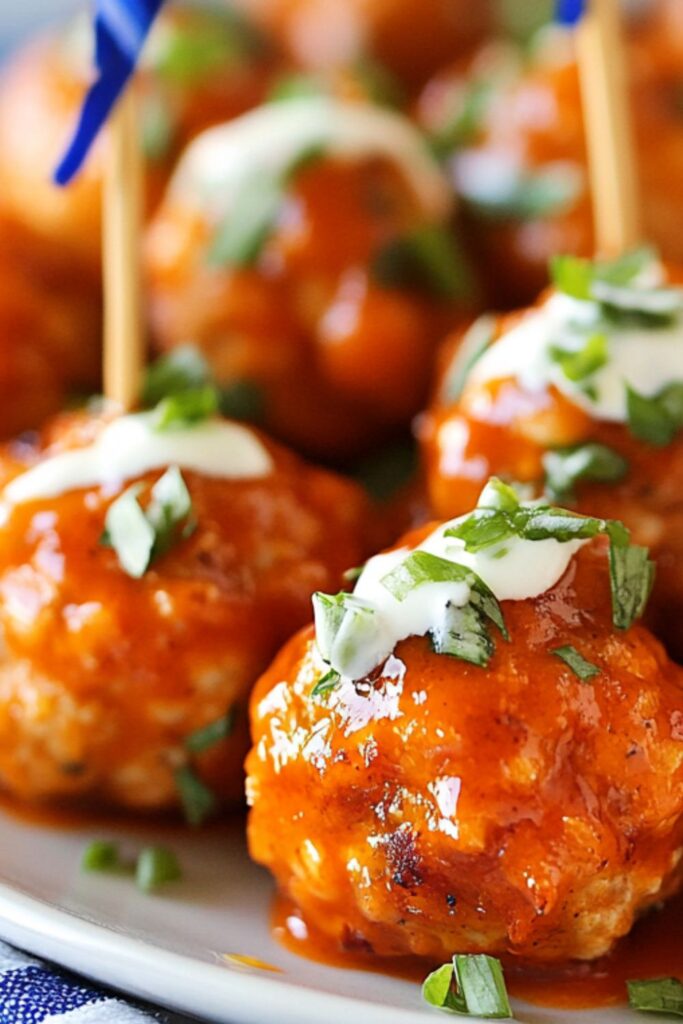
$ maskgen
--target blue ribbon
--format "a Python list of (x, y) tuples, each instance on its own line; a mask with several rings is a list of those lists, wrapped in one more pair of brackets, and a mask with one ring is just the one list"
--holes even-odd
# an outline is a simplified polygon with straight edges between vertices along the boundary
[(570, 26), (575, 25), (581, 18), (585, 11), (585, 0), (556, 0), (556, 5), (555, 18), (559, 23)]
[(94, 141), (134, 71), (146, 38), (164, 0), (95, 0), (95, 62), (98, 76), (86, 95), (74, 134), (54, 174), (54, 182), (65, 186), (79, 171)]

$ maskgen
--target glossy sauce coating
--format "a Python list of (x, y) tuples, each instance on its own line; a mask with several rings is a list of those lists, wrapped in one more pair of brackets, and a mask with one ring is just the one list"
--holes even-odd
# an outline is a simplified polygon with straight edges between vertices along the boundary
[[(376, 675), (355, 685), (345, 681), (324, 700), (309, 695), (325, 668), (314, 652), (310, 628), (291, 640), (258, 684), (251, 702), (253, 748), (247, 760), (251, 855), (272, 871), (282, 892), (300, 908), (304, 920), (344, 949), (361, 949), (381, 957), (415, 955), (443, 963), (457, 950), (508, 954), (521, 963), (555, 963), (602, 956), (630, 929), (637, 914), (679, 888), (683, 820), (683, 677), (648, 631), (639, 624), (622, 634), (612, 626), (606, 550), (601, 541), (582, 548), (557, 586), (534, 600), (502, 603), (511, 642), (500, 641), (486, 670), (433, 652), (426, 637), (403, 641)], [(590, 683), (580, 681), (551, 650), (571, 643), (601, 671)]]
[[(492, 304), (510, 306), (532, 301), (547, 279), (547, 261), (557, 251), (592, 255), (594, 243), (580, 88), (570, 34), (556, 30), (539, 39), (527, 55), (511, 62), (509, 54), (486, 45), (465, 68), (462, 62), (439, 74), (426, 86), (418, 108), (418, 117), (428, 129), (441, 132), (455, 120), (473, 89), (482, 99), (473, 123), (452, 158), (455, 183), (490, 176), (518, 175), (528, 180), (552, 167), (566, 170), (573, 185), (546, 190), (547, 199), (536, 189), (536, 212), (520, 213), (523, 201), (517, 198), (517, 213), (495, 213), (464, 202), (474, 244), (490, 285)], [(683, 19), (679, 0), (658, 0), (630, 22), (628, 54), (632, 117), (636, 137), (644, 236), (659, 246), (666, 259), (683, 261), (683, 248), (677, 227), (682, 211), (679, 183), (683, 169), (683, 115), (681, 106), (683, 43)]]
[[(309, 616), (311, 592), (339, 584), (342, 571), (363, 556), (364, 499), (354, 486), (330, 474), (307, 467), (283, 450), (266, 442), (276, 464), (272, 474), (259, 479), (230, 481), (184, 472), (198, 526), (189, 538), (177, 542), (138, 580), (122, 571), (115, 552), (101, 543), (107, 508), (129, 483), (68, 493), (57, 498), (15, 506), (0, 533), (0, 622), (4, 648), (0, 664), (0, 786), (24, 800), (83, 798), (136, 808), (166, 808), (178, 803), (172, 773), (189, 760), (183, 743), (188, 735), (236, 708), (237, 722), (234, 736), (191, 761), (198, 771), (224, 797), (237, 798), (242, 788), (240, 765), (246, 741), (245, 702), (250, 686), (280, 643)], [(52, 428), (59, 447), (86, 443), (102, 423), (77, 417)], [(6, 480), (37, 456), (37, 451), (16, 446), (4, 453), (3, 468)], [(147, 487), (162, 475), (160, 471), (141, 478), (143, 504)]]
[(445, 330), (463, 313), (463, 306), (427, 297), (416, 290), (385, 287), (373, 280), (371, 261), (381, 246), (425, 222), (415, 199), (398, 170), (384, 160), (342, 161), (323, 157), (298, 171), (257, 263), (252, 267), (211, 266), (206, 256), (214, 232), (199, 209), (170, 192), (150, 227), (147, 239), (151, 315), (158, 345), (169, 349), (192, 338), (208, 358), (218, 379), (224, 382), (250, 381), (263, 397), (264, 424), (272, 433), (301, 449), (328, 458), (362, 452), (409, 421), (426, 397), (432, 351)]
[[(683, 511), (679, 497), (683, 468), (683, 441), (679, 435), (662, 448), (633, 437), (626, 424), (597, 421), (551, 386), (528, 392), (515, 378), (467, 383), (459, 399), (450, 401), (447, 392), (448, 373), (461, 341), (455, 335), (443, 348), (435, 395), (429, 410), (421, 417), (418, 427), (431, 506), (436, 516), (453, 517), (470, 510), (491, 474), (533, 485), (540, 494), (544, 478), (543, 456), (552, 449), (592, 442), (602, 443), (626, 459), (629, 469), (622, 480), (610, 483), (577, 482), (572, 507), (585, 514), (622, 520), (631, 531), (634, 542), (648, 547), (657, 564), (655, 587), (648, 606), (648, 622), (676, 656), (683, 654), (679, 624), (683, 603), (682, 564)], [(498, 319), (493, 333), (498, 338), (519, 322), (523, 313)], [(672, 280), (679, 280), (678, 272), (671, 272)]]

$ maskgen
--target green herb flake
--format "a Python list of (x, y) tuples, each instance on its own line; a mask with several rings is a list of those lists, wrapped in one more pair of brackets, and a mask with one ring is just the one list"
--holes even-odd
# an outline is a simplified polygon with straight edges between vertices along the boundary
[(495, 339), (496, 325), (496, 317), (489, 315), (478, 317), (464, 335), (456, 349), (450, 364), (444, 373), (439, 398), (443, 404), (448, 405), (456, 402), (461, 396), (470, 372), (475, 365)]
[(451, 605), (447, 607), (444, 621), (441, 627), (430, 631), (433, 649), (438, 654), (451, 656), (480, 667), (486, 667), (495, 650), (495, 645), (480, 610), (472, 603), (461, 607)]
[(597, 332), (588, 336), (580, 349), (570, 350), (554, 346), (550, 350), (550, 356), (560, 367), (565, 377), (572, 382), (582, 381), (596, 372), (608, 362), (608, 346), (607, 337), (602, 333)]
[(123, 866), (118, 845), (112, 842), (101, 840), (97, 840), (90, 843), (83, 852), (81, 863), (82, 870), (90, 872), (120, 872)]
[(163, 398), (155, 408), (153, 416), (153, 428), (160, 432), (194, 425), (215, 415), (218, 411), (219, 401), (217, 390), (211, 385), (206, 385), (202, 387), (184, 391)]
[(439, 299), (452, 299), (464, 296), (470, 291), (472, 283), (471, 272), (465, 256), (458, 246), (452, 232), (438, 225), (426, 225), (390, 241), (376, 253), (372, 262), (371, 271), (374, 278), (383, 287), (405, 289), (411, 288), (424, 291)]
[(159, 358), (147, 368), (142, 389), (142, 402), (145, 407), (157, 406), (164, 398), (201, 388), (211, 382), (211, 374), (206, 360), (194, 346), (184, 344)]
[(234, 706), (223, 716), (196, 730), (186, 737), (184, 745), (187, 751), (194, 754), (200, 754), (229, 738), (233, 733), (236, 714)]
[(655, 573), (655, 564), (649, 557), (648, 548), (634, 545), (625, 546), (613, 541), (610, 546), (609, 558), (613, 613), (613, 622), (616, 627), (623, 630), (627, 629), (643, 614), (653, 586)]
[(602, 444), (591, 442), (585, 444), (546, 452), (543, 457), (543, 466), (545, 474), (545, 491), (555, 500), (572, 498), (575, 485), (580, 482), (589, 482), (612, 483), (620, 481), (627, 474), (629, 466), (627, 460), (617, 452)]
[(339, 673), (330, 668), (317, 682), (311, 691), (311, 697), (319, 697), (327, 694), (338, 687), (341, 681), (341, 677)]
[(422, 993), (424, 1000), (430, 1005), (456, 1014), (487, 1019), (510, 1019), (512, 1014), (505, 984), (502, 966), (498, 959), (482, 954), (454, 955), (452, 964), (446, 964), (430, 974), (423, 984)]
[(317, 98), (329, 95), (329, 90), (321, 80), (313, 75), (292, 73), (277, 78), (270, 90), (267, 97), (267, 102), (288, 102), (294, 100)]
[(186, 820), (192, 826), (199, 826), (213, 814), (217, 805), (216, 796), (198, 777), (188, 765), (175, 770), (174, 777)]
[(552, 282), (559, 291), (573, 298), (584, 301), (590, 301), (592, 294), (593, 272), (593, 264), (587, 259), (566, 255), (555, 255), (550, 262), (550, 274)]
[(154, 560), (169, 549), (176, 540), (187, 537), (194, 527), (191, 498), (178, 467), (170, 467), (151, 489), (151, 499), (146, 510), (141, 507), (138, 498), (142, 490), (142, 484), (136, 484), (129, 488), (115, 501), (110, 505), (105, 518), (105, 530), (100, 542), (113, 548), (124, 571), (133, 578), (141, 578)]
[(643, 396), (627, 385), (626, 390), (628, 427), (634, 437), (657, 446), (667, 446), (683, 426), (683, 382), (670, 384), (656, 396), (649, 397)]
[(167, 21), (160, 30), (153, 63), (156, 76), (173, 87), (186, 87), (196, 85), (214, 74), (224, 74), (245, 65), (263, 49), (263, 41), (250, 25), (238, 15), (230, 11), (188, 12), (186, 16), (176, 24)]
[(584, 658), (576, 648), (571, 645), (566, 645), (551, 650), (550, 653), (556, 656), (566, 664), (582, 682), (586, 682), (600, 673), (600, 669), (595, 665)]
[(657, 979), (637, 980), (627, 980), (628, 999), (630, 1007), (640, 1012), (648, 1012), (683, 1016), (683, 984), (678, 978), (661, 978)]
[(177, 857), (173, 851), (163, 846), (150, 846), (142, 849), (136, 863), (136, 883), (139, 889), (145, 892), (150, 892), (167, 883), (178, 880), (183, 876)]
[(497, 477), (491, 477), (483, 489), (477, 503), (478, 508), (510, 512), (514, 511), (519, 507), (520, 501), (517, 491), (511, 484), (506, 483)]
[(254, 381), (247, 379), (236, 379), (222, 385), (219, 390), (219, 404), (220, 412), (225, 416), (233, 419), (255, 423), (260, 423), (264, 421), (266, 410), (266, 396), (262, 387)]
[(499, 510), (490, 508), (478, 508), (455, 527), (448, 528), (445, 532), (445, 536), (452, 537), (460, 540), (464, 543), (466, 552), (475, 553), (507, 540), (516, 533), (514, 521)]

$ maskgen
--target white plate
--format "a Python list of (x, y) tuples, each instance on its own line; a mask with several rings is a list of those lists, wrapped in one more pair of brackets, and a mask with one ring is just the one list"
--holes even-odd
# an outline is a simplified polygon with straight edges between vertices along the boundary
[[(86, 825), (61, 829), (29, 823), (0, 812), (0, 938), (61, 964), (91, 978), (166, 1007), (227, 1024), (350, 1024), (416, 1024), (447, 1019), (421, 1004), (419, 985), (363, 971), (344, 970), (315, 963), (288, 952), (271, 937), (269, 918), (273, 891), (268, 876), (247, 860), (241, 819), (224, 829), (194, 834), (148, 825), (93, 828)], [(82, 873), (79, 864), (83, 849), (92, 838), (113, 839), (134, 848), (155, 842), (171, 846), (181, 858), (185, 878), (167, 887), (162, 895), (143, 896), (128, 878)], [(532, 1024), (633, 1024), (644, 1019), (625, 1009), (564, 1013), (517, 1005), (517, 1019)], [(281, 969), (279, 974), (227, 965), (221, 954), (249, 955)]]

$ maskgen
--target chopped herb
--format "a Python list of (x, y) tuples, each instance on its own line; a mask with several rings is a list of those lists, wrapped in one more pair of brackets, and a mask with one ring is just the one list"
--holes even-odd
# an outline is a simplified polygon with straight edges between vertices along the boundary
[(468, 376), (473, 367), (492, 343), (495, 337), (496, 317), (485, 315), (478, 318), (466, 332), (456, 350), (452, 360), (444, 375), (440, 391), (440, 399), (443, 404), (450, 404), (456, 402), (461, 396)]
[(657, 979), (637, 980), (627, 980), (628, 999), (630, 1007), (641, 1012), (650, 1012), (683, 1016), (683, 984), (678, 978), (661, 978)]
[(504, 186), (495, 190), (480, 188), (475, 180), (464, 196), (465, 203), (479, 216), (489, 220), (527, 220), (546, 216), (557, 212), (573, 203), (579, 192), (582, 183), (576, 172), (565, 164), (556, 164), (536, 173), (510, 175)]
[(140, 127), (142, 151), (147, 160), (154, 162), (159, 162), (166, 159), (174, 143), (177, 129), (167, 102), (156, 91), (141, 98), (140, 111)]
[(624, 546), (613, 542), (610, 546), (609, 560), (614, 624), (618, 629), (627, 629), (643, 614), (654, 583), (655, 564), (649, 557), (648, 548), (632, 545)]
[(205, 386), (171, 395), (161, 400), (154, 410), (153, 426), (158, 432), (193, 425), (215, 415), (218, 409), (218, 395), (216, 389), (211, 384)]
[(593, 279), (593, 264), (587, 259), (566, 255), (555, 255), (550, 262), (550, 274), (552, 282), (559, 291), (573, 298), (585, 301), (591, 300)]
[(558, 363), (565, 377), (570, 381), (577, 382), (582, 380), (596, 372), (608, 362), (608, 347), (607, 338), (604, 334), (596, 332), (588, 336), (580, 349), (570, 350), (554, 346), (550, 348), (550, 355), (553, 360)]
[(364, 566), (357, 566), (347, 570), (343, 573), (342, 577), (345, 582), (352, 583), (356, 582), (361, 575), (363, 571)]
[(367, 98), (375, 104), (394, 108), (401, 107), (405, 101), (404, 89), (396, 76), (383, 64), (376, 59), (364, 55), (355, 62), (351, 69), (351, 73), (359, 82)]
[(545, 473), (545, 490), (554, 500), (572, 498), (574, 485), (580, 481), (613, 483), (623, 479), (629, 468), (627, 460), (617, 452), (602, 444), (590, 442), (582, 445), (546, 452), (543, 458), (543, 466)]
[(374, 633), (375, 626), (374, 609), (353, 595), (343, 592), (336, 595), (317, 593), (313, 595), (313, 603), (317, 645), (323, 660), (345, 673), (346, 667), (352, 665), (354, 658), (366, 639)]
[(209, 265), (217, 266), (251, 267), (258, 261), (264, 246), (275, 226), (288, 188), (297, 173), (325, 154), (323, 140), (305, 147), (284, 169), (275, 172), (265, 169), (257, 170), (242, 182), (230, 210), (218, 228), (207, 255)]
[(434, 150), (438, 156), (449, 156), (452, 151), (470, 143), (475, 139), (491, 101), (494, 90), (491, 80), (478, 79), (466, 84), (459, 82), (450, 90), (449, 108), (444, 114), (442, 123), (432, 134), (431, 140)]
[(460, 607), (452, 605), (447, 606), (444, 622), (441, 627), (432, 629), (430, 635), (434, 651), (439, 654), (452, 656), (480, 667), (485, 667), (496, 649), (480, 610), (471, 604)]
[(592, 663), (586, 660), (574, 646), (570, 645), (566, 645), (553, 649), (550, 653), (556, 656), (568, 666), (581, 681), (588, 681), (596, 675), (600, 674), (600, 669)]
[(220, 742), (230, 737), (234, 728), (236, 712), (233, 706), (225, 715), (190, 734), (185, 740), (185, 749), (194, 754), (199, 754), (213, 747)]
[(216, 12), (197, 13), (187, 17), (177, 24), (167, 23), (159, 34), (159, 44), (154, 56), (154, 70), (157, 75), (172, 85), (188, 86), (200, 82), (215, 73), (221, 73), (245, 64), (263, 48), (262, 40), (248, 23), (232, 12)]
[(193, 826), (200, 826), (215, 810), (217, 802), (214, 793), (203, 783), (189, 766), (183, 766), (175, 771), (174, 778), (187, 822)]
[(424, 1000), (429, 1004), (443, 1010), (461, 1015), (490, 1019), (510, 1018), (512, 1014), (506, 989), (502, 967), (498, 959), (482, 954), (454, 955), (452, 963), (444, 965), (429, 975), (423, 984), (422, 993)]
[(317, 682), (311, 691), (311, 696), (316, 697), (324, 695), (330, 692), (338, 687), (341, 681), (341, 675), (333, 669), (329, 669)]
[(81, 866), (84, 871), (95, 872), (117, 872), (122, 870), (123, 866), (118, 846), (113, 842), (97, 840), (90, 843), (83, 852)]
[(276, 79), (267, 96), (267, 102), (284, 102), (295, 100), (321, 97), (329, 94), (329, 90), (321, 80), (312, 75), (300, 73), (284, 75)]
[(449, 299), (463, 296), (470, 290), (472, 281), (471, 272), (464, 254), (459, 248), (452, 232), (438, 225), (426, 225), (389, 242), (375, 254), (371, 269), (374, 278), (380, 285), (390, 288), (412, 288), (425, 291), (438, 298)]
[(143, 848), (138, 858), (136, 866), (136, 883), (143, 892), (150, 892), (168, 882), (179, 880), (182, 874), (178, 860), (174, 852), (164, 846), (153, 846)]
[(142, 389), (142, 402), (147, 407), (155, 406), (167, 397), (200, 388), (211, 382), (211, 375), (207, 362), (198, 350), (189, 344), (177, 348), (159, 358), (147, 368)]
[(640, 394), (628, 385), (626, 389), (628, 426), (631, 433), (637, 438), (657, 446), (664, 446), (670, 443), (676, 434), (683, 426), (683, 383), (673, 383), (665, 388), (656, 396), (648, 397)]
[(137, 500), (143, 485), (136, 484), (126, 490), (108, 509), (102, 543), (112, 547), (115, 551), (121, 566), (127, 574), (135, 578), (142, 577), (153, 560), (168, 550), (175, 540), (188, 536), (194, 526), (191, 516), (192, 510), (191, 498), (178, 467), (170, 467), (156, 483), (151, 491), (151, 501), (144, 511)]
[(501, 511), (513, 511), (517, 509), (520, 503), (519, 495), (513, 486), (504, 482), (497, 477), (491, 477), (482, 491), (477, 503), (479, 508), (493, 509)]
[(266, 410), (266, 396), (260, 385), (253, 381), (246, 379), (236, 379), (221, 386), (219, 390), (219, 407), (222, 415), (238, 420), (259, 423), (263, 421)]
[(466, 551), (474, 553), (503, 542), (517, 533), (514, 521), (500, 509), (486, 508), (477, 508), (458, 525), (447, 529), (445, 535), (463, 541)]

